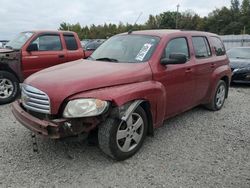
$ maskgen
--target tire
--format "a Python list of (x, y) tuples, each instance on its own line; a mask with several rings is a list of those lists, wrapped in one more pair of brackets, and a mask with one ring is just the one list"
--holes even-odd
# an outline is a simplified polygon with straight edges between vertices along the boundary
[[(142, 107), (139, 106), (132, 114), (131, 119), (132, 125), (128, 126), (126, 122), (122, 122), (120, 119), (109, 118), (99, 126), (98, 135), (99, 146), (102, 151), (109, 156), (114, 159), (119, 161), (124, 160), (134, 155), (141, 147), (146, 136), (147, 131), (148, 127), (148, 122), (146, 114)], [(119, 130), (120, 134), (117, 134)]]
[(18, 95), (20, 90), (19, 87), (19, 82), (17, 78), (12, 74), (6, 71), (0, 71), (0, 105), (5, 104), (12, 102), (16, 99)]
[(216, 111), (220, 110), (223, 107), (224, 103), (224, 102), (226, 98), (227, 91), (228, 89), (226, 84), (225, 81), (221, 80), (217, 83), (216, 91), (211, 102), (209, 104), (205, 105), (209, 110)]

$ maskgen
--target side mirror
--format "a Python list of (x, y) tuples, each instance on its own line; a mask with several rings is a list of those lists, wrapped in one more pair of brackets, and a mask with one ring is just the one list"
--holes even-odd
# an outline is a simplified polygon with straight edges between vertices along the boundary
[(173, 64), (183, 64), (187, 62), (187, 58), (185, 54), (179, 53), (171, 53), (169, 57), (170, 58), (165, 58), (161, 59), (161, 63), (162, 65)]
[(38, 51), (38, 45), (35, 43), (33, 43), (29, 45), (27, 49), (28, 52), (34, 51)]

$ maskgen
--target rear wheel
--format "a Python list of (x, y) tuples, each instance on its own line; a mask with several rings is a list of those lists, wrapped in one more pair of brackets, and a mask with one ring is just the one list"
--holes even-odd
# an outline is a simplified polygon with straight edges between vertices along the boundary
[(219, 110), (223, 107), (226, 96), (227, 90), (227, 86), (225, 82), (226, 81), (220, 80), (217, 85), (216, 90), (215, 96), (214, 94), (212, 101), (210, 102), (212, 103), (207, 104), (206, 107), (211, 110), (215, 111)]
[(127, 122), (122, 121), (117, 119), (109, 118), (99, 127), (98, 134), (99, 147), (104, 153), (117, 160), (124, 160), (130, 157), (136, 153), (141, 147), (144, 140), (146, 136), (148, 125), (146, 114), (142, 107), (138, 107), (132, 114), (129, 118)]
[(19, 92), (19, 83), (16, 77), (12, 74), (8, 72), (4, 71), (0, 71), (0, 105), (3, 104), (9, 103), (15, 100)]

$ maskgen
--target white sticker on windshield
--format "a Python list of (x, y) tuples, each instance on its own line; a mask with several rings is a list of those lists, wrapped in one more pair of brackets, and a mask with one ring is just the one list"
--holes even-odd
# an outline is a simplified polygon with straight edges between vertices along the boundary
[(144, 45), (139, 52), (135, 59), (139, 61), (143, 61), (144, 57), (145, 57), (152, 46), (152, 44), (148, 43), (144, 44)]

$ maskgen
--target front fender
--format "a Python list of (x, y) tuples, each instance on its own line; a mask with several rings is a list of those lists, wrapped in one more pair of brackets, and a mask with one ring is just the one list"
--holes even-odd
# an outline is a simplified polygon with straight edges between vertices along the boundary
[(77, 94), (77, 95), (72, 96), (66, 100), (70, 100), (82, 98), (97, 98), (101, 100), (104, 100), (111, 101), (113, 105), (120, 107), (121, 106), (129, 102), (137, 100), (144, 100), (149, 102), (151, 108), (150, 110), (153, 118), (153, 122), (154, 126), (158, 126), (159, 124), (163, 122), (165, 114), (166, 94), (164, 86), (160, 83), (155, 81), (147, 81), (143, 82), (129, 84), (116, 86), (98, 89)]
[(21, 55), (20, 51), (11, 51), (7, 53), (0, 53), (0, 70), (5, 71), (11, 72), (11, 73), (15, 75), (17, 79), (21, 82), (23, 81), (23, 78), (21, 66)]

